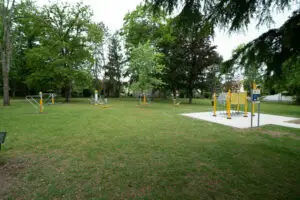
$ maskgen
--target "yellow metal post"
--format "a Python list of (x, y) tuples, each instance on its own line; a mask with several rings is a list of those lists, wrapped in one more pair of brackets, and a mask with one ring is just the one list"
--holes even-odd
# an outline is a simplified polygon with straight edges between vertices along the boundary
[(216, 93), (214, 93), (213, 98), (213, 116), (216, 116), (216, 102), (217, 104), (216, 97)]
[(43, 99), (42, 92), (39, 93), (40, 97), (40, 103), (39, 101), (40, 107), (40, 113), (43, 113)]
[(247, 96), (247, 92), (246, 92), (244, 106), (244, 117), (248, 117), (248, 105)]
[[(252, 116), (255, 116), (255, 103), (252, 102)], [(253, 82), (252, 89), (256, 89), (256, 85), (254, 80)], [(251, 96), (251, 98), (252, 98), (252, 97)]]
[(239, 114), (240, 108), (240, 93), (238, 93), (237, 97), (238, 95), (238, 99), (237, 110)]
[(54, 94), (51, 94), (52, 105), (56, 104), (55, 103)]
[(231, 119), (231, 113), (230, 109), (231, 105), (230, 100), (231, 102), (231, 90), (229, 90), (227, 96), (227, 103), (226, 101), (227, 109), (227, 119)]

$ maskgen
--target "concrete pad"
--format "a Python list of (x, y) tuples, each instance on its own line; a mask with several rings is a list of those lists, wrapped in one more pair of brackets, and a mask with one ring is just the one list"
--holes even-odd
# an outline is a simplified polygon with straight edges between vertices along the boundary
[[(216, 117), (212, 116), (212, 112), (200, 112), (196, 113), (190, 113), (180, 114), (184, 116), (216, 123), (237, 128), (250, 128), (251, 126), (251, 117), (250, 113), (248, 113), (248, 117), (246, 119), (242, 114), (240, 115), (231, 115), (232, 119), (227, 119), (227, 117), (224, 113), (218, 112)], [(266, 125), (270, 124), (283, 126), (287, 127), (298, 128), (300, 129), (300, 124), (291, 123), (288, 121), (297, 120), (300, 118), (287, 117), (275, 115), (265, 114), (260, 114), (260, 126)], [(257, 126), (257, 122), (258, 118), (257, 113), (253, 118), (253, 127)]]

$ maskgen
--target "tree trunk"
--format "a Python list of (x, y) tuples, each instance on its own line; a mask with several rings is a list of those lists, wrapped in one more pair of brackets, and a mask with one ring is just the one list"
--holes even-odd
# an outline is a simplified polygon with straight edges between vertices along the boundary
[[(9, 55), (11, 55), (7, 52), (8, 50), (8, 45), (9, 45), (8, 41), (5, 41), (3, 47), (1, 47), (2, 63), (2, 67), (3, 85), (3, 106), (8, 106), (10, 105), (9, 92), (9, 66), (10, 62), (7, 62), (10, 60)], [(5, 39), (7, 40), (6, 36)]]
[(172, 91), (173, 95), (173, 99), (177, 99), (176, 93), (176, 89), (174, 87)]
[(65, 102), (69, 103), (71, 99), (71, 94), (72, 90), (71, 86), (69, 86), (65, 88)]
[(4, 20), (3, 29), (3, 47), (0, 42), (0, 44), (1, 50), (0, 48), (1, 53), (2, 67), (3, 87), (3, 106), (9, 106), (10, 103), (9, 98), (9, 68), (8, 57), (9, 55), (7, 51), (9, 42), (7, 41), (8, 39), (7, 35), (8, 33), (7, 28), (7, 24)]
[(119, 98), (120, 97), (121, 85), (119, 82), (117, 82), (115, 92), (115, 97)]
[(295, 103), (298, 105), (300, 105), (300, 91), (297, 91), (296, 94), (296, 99)]
[(190, 87), (188, 90), (188, 97), (189, 99), (188, 103), (191, 104), (192, 104), (193, 92), (193, 91)]
[(8, 72), (7, 72), (3, 70), (3, 106), (8, 106), (10, 105), (9, 92), (9, 79)]

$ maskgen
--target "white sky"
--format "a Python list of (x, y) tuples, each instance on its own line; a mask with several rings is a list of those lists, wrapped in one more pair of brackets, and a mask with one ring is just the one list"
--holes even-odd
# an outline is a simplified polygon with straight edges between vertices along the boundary
[[(144, 0), (82, 0), (84, 4), (90, 5), (94, 11), (94, 15), (93, 20), (97, 22), (103, 21), (112, 32), (121, 28), (123, 24), (123, 18), (127, 12), (134, 10), (137, 5)], [(222, 55), (225, 60), (230, 58), (232, 52), (238, 45), (242, 43), (246, 43), (252, 40), (257, 37), (270, 28), (273, 28), (281, 26), (291, 13), (291, 11), (287, 11), (284, 13), (274, 13), (274, 21), (276, 22), (269, 27), (263, 26), (258, 29), (256, 27), (256, 23), (252, 22), (248, 27), (247, 31), (236, 33), (230, 35), (223, 31), (217, 30), (217, 32), (214, 40), (214, 44), (217, 45), (217, 51)], [(47, 4), (50, 2), (57, 2), (57, 0), (36, 0), (39, 5)], [(72, 3), (79, 1), (77, 0), (63, 0)]]

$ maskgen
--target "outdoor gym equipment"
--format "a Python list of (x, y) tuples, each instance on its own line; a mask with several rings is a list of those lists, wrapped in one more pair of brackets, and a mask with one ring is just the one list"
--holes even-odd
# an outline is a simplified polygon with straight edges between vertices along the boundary
[(140, 104), (150, 104), (151, 102), (151, 95), (145, 93), (141, 95), (141, 94), (138, 95), (139, 101), (138, 99), (139, 103)]
[(177, 97), (179, 96), (179, 92), (177, 90), (174, 97), (173, 93), (172, 95), (173, 105), (176, 106), (180, 106), (181, 102), (182, 101), (177, 101)]
[(218, 99), (216, 93), (213, 94), (213, 100), (212, 104), (213, 108), (213, 116), (217, 116), (217, 105), (219, 105), (223, 106), (223, 113), (226, 114), (227, 118), (227, 119), (231, 119), (232, 114), (240, 114), (241, 108), (241, 106), (244, 106), (244, 117), (247, 117), (248, 113), (248, 105), (247, 92), (244, 92), (232, 93), (230, 89), (227, 94), (225, 93), (220, 93)]
[(43, 93), (41, 92), (40, 91), (39, 95), (29, 95), (25, 97), (26, 101), (30, 103), (36, 110), (39, 110), (39, 113), (43, 113), (44, 108), (43, 103)]
[[(39, 110), (39, 113), (43, 113), (44, 107), (43, 105), (47, 103), (48, 104), (54, 105), (55, 103), (55, 97), (58, 96), (54, 93), (44, 93), (40, 92), (39, 95), (28, 95), (25, 97), (26, 101), (30, 103), (36, 110)], [(44, 101), (44, 96), (46, 96), (46, 98)]]
[(177, 101), (177, 99), (175, 98), (173, 98), (173, 105), (176, 106), (180, 106), (181, 102), (182, 101)]
[[(213, 105), (213, 116), (217, 116), (217, 106), (220, 105), (224, 108), (223, 111), (224, 111), (223, 114), (226, 114), (227, 118), (227, 119), (231, 119), (232, 115), (236, 114), (240, 114), (241, 108), (242, 105), (244, 108), (244, 112), (243, 116), (248, 118), (248, 101), (250, 102), (251, 108), (250, 107), (251, 113), (251, 128), (252, 126), (252, 121), (254, 115), (255, 117), (255, 107), (257, 104), (258, 121), (258, 125), (259, 127), (260, 113), (260, 91), (256, 86), (255, 82), (254, 81), (252, 85), (251, 96), (249, 97), (247, 96), (247, 92), (242, 92), (232, 93), (230, 89), (227, 94), (225, 93), (220, 93), (218, 97), (218, 99), (216, 93), (213, 94), (212, 107)], [(222, 113), (221, 111), (220, 114), (222, 114)]]
[(54, 105), (55, 103), (55, 97), (58, 96), (54, 93), (45, 93), (42, 95), (47, 96), (45, 95), (49, 96), (46, 98), (44, 103), (47, 104), (45, 103), (50, 104)]
[(104, 107), (108, 107), (107, 104), (108, 100), (107, 102), (107, 98), (103, 98), (102, 95), (98, 95), (98, 90), (95, 90), (94, 97), (92, 96), (89, 100), (90, 104), (95, 105), (102, 105)]

